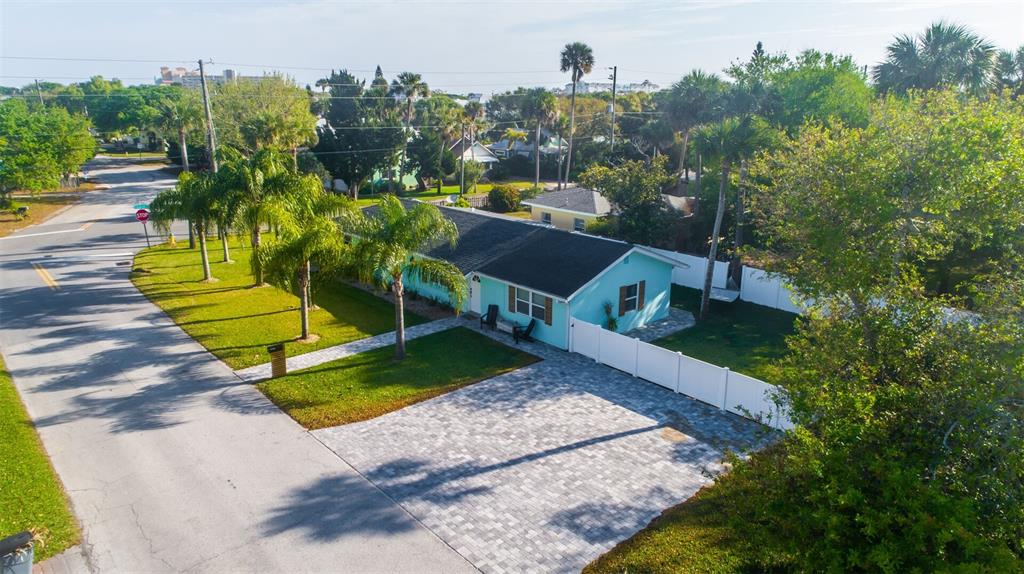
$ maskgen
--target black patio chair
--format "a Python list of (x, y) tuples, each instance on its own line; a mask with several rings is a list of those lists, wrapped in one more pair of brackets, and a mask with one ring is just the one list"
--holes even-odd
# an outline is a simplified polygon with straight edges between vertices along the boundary
[(524, 341), (531, 342), (534, 340), (531, 336), (533, 330), (536, 324), (536, 319), (531, 319), (527, 326), (524, 328), (517, 325), (513, 327), (513, 333), (514, 341), (517, 345), (521, 340)]
[(480, 325), (481, 331), (485, 325), (486, 325), (491, 327), (492, 331), (495, 330), (497, 322), (499, 309), (498, 305), (492, 304), (488, 306), (486, 314), (480, 317)]

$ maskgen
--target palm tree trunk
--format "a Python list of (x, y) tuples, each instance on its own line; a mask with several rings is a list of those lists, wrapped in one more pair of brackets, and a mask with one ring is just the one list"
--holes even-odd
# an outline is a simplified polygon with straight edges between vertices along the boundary
[(683, 132), (682, 143), (680, 154), (679, 168), (683, 178), (687, 190), (689, 185), (688, 173), (688, 169), (686, 165), (688, 146), (688, 142), (690, 135), (690, 130), (688, 129)]
[(695, 189), (692, 195), (695, 199), (692, 213), (695, 219), (699, 217), (700, 213), (700, 200), (702, 181), (702, 155), (697, 152), (697, 161), (695, 177)]
[(571, 96), (570, 117), (570, 126), (569, 141), (564, 180), (566, 185), (568, 185), (569, 174), (571, 169), (573, 149), (574, 137), (575, 101), (577, 80), (575, 68), (573, 74), (573, 79)]
[(206, 242), (206, 231), (205, 226), (200, 224), (201, 225), (197, 225), (197, 233), (199, 240), (204, 280), (206, 283), (213, 279), (210, 267), (210, 265)]
[(297, 154), (297, 146), (292, 148), (291, 153), (292, 151), (293, 167), (296, 172), (298, 171)]
[(258, 256), (259, 254), (261, 243), (261, 231), (260, 226), (258, 223), (253, 229), (251, 237), (251, 241), (252, 251), (251, 255), (253, 263), (254, 277), (254, 286), (260, 287), (264, 284), (263, 270)]
[(229, 251), (228, 240), (228, 234), (226, 229), (222, 225), (218, 224), (218, 232), (222, 245), (222, 251), (223, 261), (221, 262), (227, 263), (231, 262)]
[(307, 260), (301, 267), (299, 273), (300, 318), (301, 324), (301, 339), (306, 340), (310, 337), (309, 328), (309, 309), (308, 288), (310, 277), (310, 265)]
[(443, 176), (443, 157), (445, 145), (445, 138), (443, 133), (441, 133), (439, 138), (440, 142), (437, 163), (437, 193), (440, 194), (442, 190)]
[(747, 165), (745, 160), (741, 160), (740, 164), (738, 182), (736, 193), (735, 218), (735, 232), (734, 241), (735, 251), (733, 259), (731, 263), (731, 273), (733, 279), (738, 286), (741, 280), (742, 268), (739, 250), (744, 245), (744, 186), (747, 173)]
[(561, 144), (562, 140), (561, 135), (562, 135), (560, 130), (555, 134), (558, 139), (557, 146), (558, 144), (558, 158), (557, 189), (561, 190), (563, 186), (562, 183), (562, 175), (563, 155), (561, 152)]
[(392, 288), (395, 300), (395, 323), (396, 327), (395, 334), (395, 360), (402, 360), (405, 356), (404, 293), (404, 289), (401, 275), (393, 277)]
[(539, 188), (540, 166), (539, 143), (541, 132), (541, 126), (539, 120), (536, 125), (534, 151), (535, 159), (535, 170), (534, 187)]
[(723, 158), (720, 186), (716, 216), (711, 239), (711, 245), (708, 256), (699, 315), (700, 320), (706, 319), (709, 307), (710, 295), (712, 287), (713, 275), (717, 253), (720, 231), (725, 208), (725, 192), (727, 187), (730, 170), (729, 161)]

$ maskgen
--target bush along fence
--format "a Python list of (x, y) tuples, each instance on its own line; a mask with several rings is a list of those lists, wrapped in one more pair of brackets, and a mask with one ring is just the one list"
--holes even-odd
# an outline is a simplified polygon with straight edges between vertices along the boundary
[(570, 346), (571, 351), (648, 381), (716, 407), (778, 429), (792, 428), (785, 406), (785, 393), (778, 387), (739, 373), (605, 329), (600, 326), (572, 318)]

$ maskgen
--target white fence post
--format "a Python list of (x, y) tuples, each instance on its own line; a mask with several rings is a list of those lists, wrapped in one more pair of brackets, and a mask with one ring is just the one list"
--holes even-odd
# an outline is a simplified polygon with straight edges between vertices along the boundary
[(677, 351), (676, 354), (676, 371), (675, 380), (676, 382), (674, 390), (677, 392), (680, 392), (680, 378), (682, 375), (682, 353)]
[(634, 355), (632, 375), (633, 377), (637, 377), (639, 366), (639, 339), (635, 338), (632, 338), (634, 350)]
[(723, 367), (723, 385), (722, 396), (721, 401), (719, 405), (719, 409), (722, 410), (726, 409), (727, 399), (728, 401), (728, 395), (729, 379), (730, 369), (727, 367)]

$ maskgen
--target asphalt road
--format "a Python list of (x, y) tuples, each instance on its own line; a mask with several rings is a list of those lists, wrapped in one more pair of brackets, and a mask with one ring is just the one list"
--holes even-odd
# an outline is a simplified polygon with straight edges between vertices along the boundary
[(251, 571), (296, 572), (473, 572), (475, 568), (380, 491), (192, 340), (132, 286), (128, 278), (132, 254), (146, 245), (141, 226), (134, 218), (133, 204), (146, 201), (174, 181), (164, 171), (119, 160), (100, 160), (89, 169), (112, 189), (88, 193), (83, 201), (51, 220), (0, 240), (0, 350), (70, 497), (83, 531), (82, 568), (96, 572), (203, 572)]

